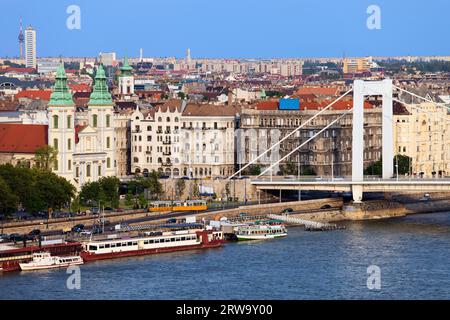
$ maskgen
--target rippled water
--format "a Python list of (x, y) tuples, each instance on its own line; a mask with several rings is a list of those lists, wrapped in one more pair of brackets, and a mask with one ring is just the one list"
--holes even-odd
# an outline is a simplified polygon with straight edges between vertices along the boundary
[[(69, 290), (66, 286), (67, 275), (65, 270), (58, 270), (21, 273), (0, 274), (0, 299), (450, 299), (450, 213), (437, 213), (428, 215), (417, 215), (398, 219), (347, 224), (347, 229), (342, 231), (310, 233), (300, 228), (290, 228), (288, 237), (276, 240), (225, 244), (224, 248), (104, 261), (86, 264), (81, 267), (81, 290)], [(367, 269), (371, 264), (381, 267), (381, 290), (368, 290), (367, 285)]]

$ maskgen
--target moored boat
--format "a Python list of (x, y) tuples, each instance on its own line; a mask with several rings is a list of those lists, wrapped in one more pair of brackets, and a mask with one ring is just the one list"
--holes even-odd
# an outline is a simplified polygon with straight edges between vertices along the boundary
[(272, 239), (287, 236), (287, 232), (286, 227), (282, 224), (256, 224), (252, 225), (239, 226), (237, 229), (236, 236), (238, 241), (257, 240)]
[(45, 251), (50, 253), (51, 255), (60, 256), (70, 256), (77, 255), (81, 250), (81, 244), (77, 242), (67, 242), (63, 243), (46, 245), (39, 246), (13, 247), (9, 249), (0, 251), (0, 271), (6, 272), (15, 271), (20, 271), (20, 267), (19, 263), (23, 263), (31, 261), (33, 257), (33, 253)]
[(91, 261), (153, 254), (190, 250), (213, 248), (221, 246), (224, 241), (222, 231), (210, 230), (183, 230), (181, 231), (163, 232), (158, 235), (149, 235), (130, 238), (95, 240), (84, 243), (81, 255), (84, 261)]
[(20, 267), (22, 271), (30, 271), (35, 270), (50, 269), (67, 267), (75, 265), (80, 265), (84, 263), (80, 256), (67, 256), (61, 257), (57, 256), (53, 256), (48, 252), (40, 252), (38, 253), (34, 253), (33, 256), (32, 261), (24, 263), (19, 263)]

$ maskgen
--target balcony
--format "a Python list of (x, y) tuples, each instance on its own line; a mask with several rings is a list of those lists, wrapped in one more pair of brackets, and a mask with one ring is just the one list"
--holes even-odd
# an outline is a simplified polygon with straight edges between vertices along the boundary
[(171, 162), (165, 162), (167, 163), (163, 163), (162, 166), (167, 167), (169, 167), (173, 165)]
[(157, 134), (161, 134), (164, 132), (161, 130), (157, 130), (156, 132)]
[(163, 141), (163, 145), (170, 145), (173, 143), (169, 140), (165, 140), (167, 141)]
[(170, 156), (172, 154), (171, 151), (169, 151), (165, 152), (167, 151), (163, 152), (163, 155), (166, 156)]

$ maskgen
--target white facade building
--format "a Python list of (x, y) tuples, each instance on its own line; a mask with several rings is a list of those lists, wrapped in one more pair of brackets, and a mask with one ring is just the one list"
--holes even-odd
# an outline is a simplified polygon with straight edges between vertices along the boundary
[(25, 34), (25, 57), (26, 67), (29, 68), (35, 68), (35, 70), (37, 66), (36, 53), (36, 31), (30, 26), (26, 29)]

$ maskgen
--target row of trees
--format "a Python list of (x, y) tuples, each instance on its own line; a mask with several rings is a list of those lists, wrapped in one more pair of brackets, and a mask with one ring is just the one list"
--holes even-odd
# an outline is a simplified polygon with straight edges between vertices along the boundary
[(0, 202), (1, 212), (6, 216), (17, 211), (20, 206), (28, 212), (32, 213), (47, 212), (52, 209), (59, 209), (70, 205), (71, 201), (75, 196), (76, 189), (69, 181), (49, 171), (35, 168), (29, 168), (18, 166), (15, 167), (9, 164), (0, 166)]
[[(402, 155), (396, 155), (393, 160), (394, 168), (398, 165), (398, 173), (400, 175), (410, 174), (411, 173), (412, 165), (412, 160), (410, 157)], [(364, 170), (364, 174), (366, 175), (370, 175), (381, 176), (382, 174), (382, 159), (379, 159), (381, 160), (375, 162), (369, 166)], [(394, 169), (394, 174), (396, 174), (397, 173), (397, 169)]]

